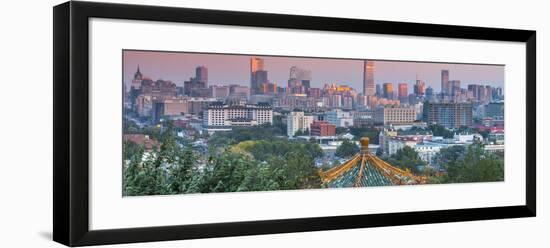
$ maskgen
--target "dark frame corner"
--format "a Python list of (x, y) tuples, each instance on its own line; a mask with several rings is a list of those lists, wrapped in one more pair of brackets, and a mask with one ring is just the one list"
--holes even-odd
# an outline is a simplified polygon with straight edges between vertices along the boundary
[[(536, 216), (536, 31), (428, 24), (289, 15), (211, 10), (71, 1), (54, 7), (54, 55), (54, 91), (54, 146), (53, 167), (54, 181), (53, 240), (69, 246), (77, 246), (186, 239), (293, 232), (433, 223), (526, 217)], [(89, 230), (88, 208), (88, 21), (92, 17), (120, 19), (212, 24), (348, 32), (384, 34), (522, 42), (526, 43), (527, 120), (526, 205), (483, 208), (428, 211), (333, 217), (324, 217), (190, 225), (103, 230)]]

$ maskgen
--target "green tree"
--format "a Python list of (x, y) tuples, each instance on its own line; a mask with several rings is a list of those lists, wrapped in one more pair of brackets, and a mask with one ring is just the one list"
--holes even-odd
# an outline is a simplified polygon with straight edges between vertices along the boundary
[(317, 158), (322, 156), (323, 154), (322, 150), (318, 144), (306, 141), (290, 141), (286, 139), (274, 139), (270, 141), (265, 140), (251, 141), (244, 141), (232, 147), (232, 151), (244, 151), (250, 153), (256, 160), (261, 161), (266, 161), (269, 157), (274, 156), (281, 156), (283, 157), (290, 152), (294, 150), (301, 149), (305, 150), (306, 153), (310, 154), (313, 158)]
[(500, 181), (504, 180), (504, 162), (502, 158), (496, 155), (485, 152), (481, 143), (477, 142), (467, 147), (466, 153), (463, 158), (453, 163), (446, 164), (447, 174), (444, 178), (444, 182), (449, 183), (478, 182), (485, 182)]
[(268, 167), (266, 163), (261, 163), (256, 166), (250, 167), (245, 173), (243, 180), (239, 186), (238, 191), (263, 191), (276, 190), (280, 189), (280, 186), (274, 178), (272, 178), (272, 174)]
[(416, 151), (412, 147), (406, 146), (401, 149), (399, 149), (396, 153), (392, 155), (388, 158), (388, 162), (392, 165), (404, 169), (408, 169), (416, 173), (420, 173), (417, 169), (417, 165), (424, 165), (426, 164), (420, 157)]
[(124, 160), (130, 160), (135, 156), (141, 157), (143, 153), (143, 147), (142, 147), (135, 143), (131, 141), (127, 141), (123, 143), (123, 156)]
[(301, 189), (320, 188), (320, 178), (318, 172), (318, 168), (315, 167), (313, 159), (304, 149), (299, 149), (289, 153), (283, 157), (278, 157), (274, 156), (269, 159), (267, 163), (269, 166), (269, 174), (271, 179), (273, 179), (280, 189), (286, 190), (297, 189)]
[(123, 195), (127, 196), (148, 195), (171, 194), (170, 190), (166, 181), (166, 177), (164, 172), (161, 168), (157, 166), (156, 158), (153, 154), (149, 154), (144, 160), (135, 159), (131, 160), (129, 164), (125, 169), (123, 174), (124, 178), (123, 189)]
[(189, 145), (184, 151), (178, 150), (174, 153), (175, 158), (172, 162), (169, 168), (169, 181), (168, 181), (171, 191), (176, 194), (187, 193), (195, 193), (194, 189), (191, 188), (193, 177), (197, 172), (195, 165), (197, 158), (192, 149)]
[(254, 161), (247, 158), (243, 155), (226, 151), (218, 156), (212, 158), (207, 164), (203, 172), (204, 174), (200, 187), (200, 191), (204, 193), (215, 192), (232, 192), (241, 191), (246, 188), (239, 188), (247, 175), (247, 171), (254, 169)]
[(209, 144), (211, 149), (208, 157), (201, 157), (189, 146), (182, 148), (182, 140), (178, 140), (175, 129), (171, 122), (165, 122), (156, 135), (161, 146), (145, 152), (142, 147), (131, 144), (125, 144), (125, 158), (123, 190), (124, 195), (148, 195), (194, 193), (249, 191), (262, 191), (269, 190), (318, 188), (320, 184), (320, 178), (314, 162), (316, 158), (320, 157), (324, 154), (317, 143), (306, 141), (291, 141), (285, 138), (279, 138), (274, 135), (273, 127), (268, 125), (246, 129), (236, 129), (234, 133), (226, 133), (210, 137), (210, 141), (217, 141)]
[(449, 146), (451, 147), (443, 148), (434, 156), (433, 160), (435, 164), (442, 165), (452, 165), (458, 161), (460, 161), (463, 157), (466, 151), (466, 150), (465, 146)]
[(287, 130), (287, 126), (286, 122), (283, 121), (283, 117), (282, 115), (278, 115), (273, 117), (273, 122), (272, 127), (273, 127), (272, 131), (273, 131), (275, 135), (286, 135)]
[(369, 142), (373, 144), (379, 144), (379, 131), (373, 128), (359, 127), (350, 127), (349, 130), (352, 135), (354, 135), (356, 140), (358, 140), (362, 138), (363, 137), (367, 137), (369, 138)]
[(454, 133), (448, 129), (441, 125), (437, 124), (431, 124), (433, 125), (429, 125), (428, 127), (432, 132), (434, 136), (441, 136), (445, 138), (452, 138), (454, 135)]
[(270, 125), (259, 125), (261, 126), (245, 127), (241, 127), (235, 128), (230, 132), (217, 132), (209, 138), (209, 143), (217, 147), (225, 147), (233, 145), (239, 143), (243, 141), (252, 140), (272, 140), (276, 138), (276, 136), (281, 135), (280, 130)]
[(303, 136), (308, 135), (310, 134), (309, 129), (304, 129), (306, 130), (299, 130), (295, 132), (294, 136)]
[(130, 143), (126, 143), (124, 147), (124, 153), (128, 162), (123, 171), (123, 195), (147, 195), (176, 194), (188, 192), (196, 169), (195, 163), (197, 158), (190, 146), (183, 150), (177, 142), (173, 127), (168, 121), (164, 131), (158, 134), (160, 144), (160, 148), (154, 148), (150, 151), (145, 152), (142, 147), (136, 147)]
[(348, 140), (344, 140), (340, 146), (336, 149), (335, 155), (342, 158), (346, 158), (350, 157), (359, 152), (359, 148), (355, 143)]
[(488, 138), (491, 131), (489, 130), (491, 129), (487, 129), (481, 130), (482, 129), (477, 129), (477, 133), (478, 133), (485, 139), (487, 139)]
[(348, 128), (344, 127), (336, 127), (336, 134), (343, 134), (348, 132)]

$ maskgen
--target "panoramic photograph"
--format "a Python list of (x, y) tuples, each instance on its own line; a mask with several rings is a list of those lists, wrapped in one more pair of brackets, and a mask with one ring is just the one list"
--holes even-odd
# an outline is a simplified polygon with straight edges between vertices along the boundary
[(315, 189), (500, 182), (504, 181), (504, 65), (465, 63), (309, 57), (253, 54), (231, 54), (166, 51), (122, 50), (122, 65), (122, 196), (134, 196)]

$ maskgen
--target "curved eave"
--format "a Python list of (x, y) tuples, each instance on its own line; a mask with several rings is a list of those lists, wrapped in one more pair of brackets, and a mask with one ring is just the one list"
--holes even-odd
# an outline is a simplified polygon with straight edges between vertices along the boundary
[(330, 188), (357, 187), (369, 187), (382, 186), (399, 185), (420, 184), (424, 183), (424, 178), (416, 176), (407, 171), (404, 171), (390, 165), (386, 162), (371, 154), (365, 153), (356, 155), (341, 165), (333, 168), (325, 172), (320, 173), (323, 180), (323, 185)]

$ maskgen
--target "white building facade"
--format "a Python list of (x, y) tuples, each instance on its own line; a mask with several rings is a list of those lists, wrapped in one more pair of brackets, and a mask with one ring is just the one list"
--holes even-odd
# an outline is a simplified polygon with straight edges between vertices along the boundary
[(221, 103), (212, 103), (204, 112), (204, 125), (208, 128), (243, 126), (249, 126), (260, 125), (273, 122), (273, 111), (270, 105), (264, 104), (253, 105), (245, 104), (241, 104), (229, 105)]
[(305, 115), (304, 112), (290, 112), (290, 113), (287, 117), (287, 135), (290, 137), (294, 136), (298, 131), (302, 131), (302, 132), (310, 129), (310, 127), (314, 120), (314, 116)]
[(385, 125), (389, 124), (406, 123), (411, 123), (415, 121), (417, 116), (415, 108), (395, 107), (380, 107), (375, 110), (375, 122)]
[(336, 127), (348, 127), (353, 125), (353, 115), (349, 112), (338, 109), (336, 109), (326, 113), (326, 121), (327, 121), (331, 124), (336, 125)]

